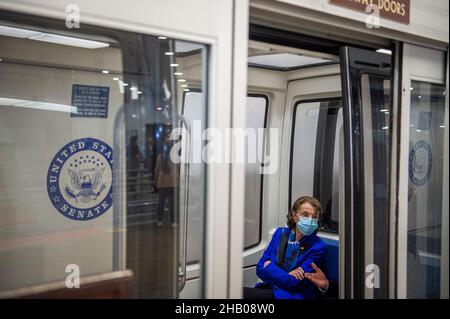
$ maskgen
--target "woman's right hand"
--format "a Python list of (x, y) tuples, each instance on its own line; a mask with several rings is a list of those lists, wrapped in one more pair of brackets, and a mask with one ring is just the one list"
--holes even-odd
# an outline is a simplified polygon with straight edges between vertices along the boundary
[(316, 271), (313, 273), (309, 273), (305, 274), (305, 278), (306, 278), (312, 282), (312, 283), (318, 287), (323, 290), (328, 290), (329, 286), (329, 282), (325, 275), (322, 271), (315, 263), (311, 263), (311, 267)]
[(289, 272), (289, 276), (290, 275), (294, 277), (299, 280), (303, 280), (305, 278), (305, 274), (304, 270), (300, 267), (299, 267)]

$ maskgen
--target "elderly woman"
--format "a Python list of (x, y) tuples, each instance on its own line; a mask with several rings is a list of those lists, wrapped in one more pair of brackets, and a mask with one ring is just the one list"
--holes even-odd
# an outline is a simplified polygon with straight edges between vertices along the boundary
[(317, 231), (322, 211), (320, 203), (317, 199), (309, 196), (304, 196), (297, 199), (294, 203), (291, 211), (287, 216), (287, 227), (279, 227), (274, 234), (262, 257), (257, 264), (256, 271), (257, 275), (263, 282), (257, 283), (255, 288), (244, 288), (244, 299), (265, 299), (269, 298), (282, 299), (311, 299), (320, 297), (320, 292), (313, 283), (305, 278), (305, 273), (312, 273), (316, 271), (311, 267), (312, 262), (319, 267), (323, 266), (327, 248), (325, 244), (317, 235)]

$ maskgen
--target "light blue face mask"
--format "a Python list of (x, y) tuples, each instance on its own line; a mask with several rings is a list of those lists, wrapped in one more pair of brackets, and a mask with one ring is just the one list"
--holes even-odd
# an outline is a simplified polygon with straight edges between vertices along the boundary
[(318, 227), (318, 219), (307, 217), (300, 217), (298, 222), (297, 223), (297, 227), (301, 233), (307, 236), (312, 234)]

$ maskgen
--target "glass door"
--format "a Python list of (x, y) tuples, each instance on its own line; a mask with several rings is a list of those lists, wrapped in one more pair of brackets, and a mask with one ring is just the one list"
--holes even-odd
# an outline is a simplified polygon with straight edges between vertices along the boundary
[[(127, 147), (121, 153), (126, 154), (127, 195), (124, 199), (126, 203), (126, 216), (120, 213), (120, 209), (115, 210), (117, 218), (126, 218), (121, 223), (127, 225), (125, 259), (126, 268), (130, 268), (139, 279), (134, 292), (136, 296), (147, 298), (175, 298), (186, 287), (188, 255), (196, 254), (198, 281), (202, 282), (203, 260), (203, 246), (199, 240), (204, 237), (205, 204), (205, 180), (206, 168), (204, 162), (192, 163), (190, 156), (192, 152), (192, 125), (182, 113), (182, 93), (189, 93), (194, 84), (198, 87), (205, 89), (207, 47), (197, 43), (152, 37), (143, 37), (144, 43), (129, 44), (129, 47), (142, 47), (155, 49), (142, 52), (142, 58), (151, 59), (145, 64), (146, 70), (130, 61), (130, 68), (135, 71), (128, 73), (124, 81), (132, 87), (139, 88), (139, 94), (133, 98), (133, 92), (124, 108), (125, 126)], [(206, 107), (206, 98), (196, 101), (198, 117), (204, 123), (200, 129), (205, 129)], [(190, 288), (192, 297), (201, 297), (203, 288), (200, 283)], [(196, 62), (196, 76), (187, 69), (186, 63)], [(117, 207), (125, 206), (123, 202), (118, 202)]]
[[(198, 178), (196, 188), (188, 184), (189, 166), (183, 156), (191, 151), (189, 124), (182, 118), (179, 93), (189, 91), (193, 83), (206, 93), (208, 46), (200, 43), (85, 24), (79, 29), (66, 29), (63, 21), (0, 11), (0, 191), (0, 297), (15, 296), (26, 288), (53, 283), (66, 290), (68, 275), (75, 274), (81, 281), (74, 281), (75, 288), (83, 289), (86, 278), (128, 270), (132, 272), (129, 298), (177, 298), (182, 290), (186, 288), (187, 242), (205, 236), (205, 178)], [(206, 245), (203, 241), (197, 244), (199, 285), (191, 289), (191, 297), (204, 297), (204, 254)], [(188, 197), (198, 206), (196, 216), (187, 216)], [(198, 101), (200, 117), (206, 118), (206, 98)], [(202, 162), (195, 167), (197, 176), (206, 176), (206, 165)], [(196, 229), (187, 228), (188, 218), (196, 218)], [(176, 134), (177, 128), (184, 134)]]
[(401, 158), (400, 172), (398, 244), (398, 298), (448, 298), (448, 147), (448, 106), (446, 76), (446, 65), (445, 52), (411, 45), (404, 44), (403, 49)]
[(389, 177), (391, 137), (390, 123), (391, 105), (391, 73), (392, 67), (390, 55), (345, 46), (341, 50), (341, 66), (344, 107), (345, 169), (344, 230), (341, 235), (344, 258), (344, 298), (388, 298), (388, 290), (389, 212)]

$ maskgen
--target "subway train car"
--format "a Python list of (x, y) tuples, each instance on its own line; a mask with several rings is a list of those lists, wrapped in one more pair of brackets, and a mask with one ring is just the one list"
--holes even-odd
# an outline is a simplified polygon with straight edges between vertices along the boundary
[(312, 195), (321, 201), (323, 213), (318, 234), (328, 247), (324, 272), (337, 289), (329, 298), (448, 298), (449, 167), (448, 46), (449, 1), (401, 0), (360, 1), (344, 0), (251, 0), (131, 1), (1, 0), (0, 5), (0, 298), (242, 298), (242, 287), (253, 287), (258, 281), (256, 266), (277, 227), (284, 226), (293, 202), (302, 195)]

